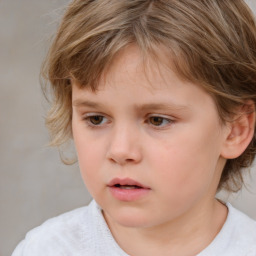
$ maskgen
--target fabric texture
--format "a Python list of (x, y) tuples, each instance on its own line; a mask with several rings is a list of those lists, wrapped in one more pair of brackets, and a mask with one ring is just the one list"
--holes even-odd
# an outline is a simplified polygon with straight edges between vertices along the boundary
[[(114, 239), (105, 221), (100, 208), (94, 200), (88, 206), (80, 208), (51, 219), (47, 221), (40, 226), (28, 232), (25, 239), (17, 247), (11, 256), (83, 256), (128, 256), (118, 245)], [(227, 203), (229, 212), (225, 223), (222, 229), (209, 246), (196, 256), (256, 256), (256, 222)]]

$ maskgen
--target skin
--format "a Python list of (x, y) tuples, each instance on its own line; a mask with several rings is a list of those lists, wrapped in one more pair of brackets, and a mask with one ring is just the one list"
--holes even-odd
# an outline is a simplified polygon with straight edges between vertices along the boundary
[[(160, 255), (191, 256), (197, 254), (209, 245), (224, 224), (227, 214), (227, 208), (214, 198), (221, 174), (226, 161), (222, 154), (227, 150), (227, 139), (231, 131), (230, 127), (220, 123), (218, 114), (213, 99), (199, 86), (183, 80), (168, 68), (161, 65), (156, 65), (151, 61), (145, 70), (139, 50), (134, 45), (127, 48), (118, 55), (104, 78), (100, 80), (98, 91), (94, 92), (88, 87), (82, 89), (73, 81), (72, 88), (73, 116), (72, 121), (73, 136), (77, 151), (79, 163), (83, 179), (89, 191), (98, 204), (102, 207), (104, 216), (115, 239), (122, 249), (131, 255)], [(128, 178), (138, 181), (151, 189), (148, 194), (138, 200), (127, 202), (118, 200), (112, 196), (107, 185), (113, 178)]]

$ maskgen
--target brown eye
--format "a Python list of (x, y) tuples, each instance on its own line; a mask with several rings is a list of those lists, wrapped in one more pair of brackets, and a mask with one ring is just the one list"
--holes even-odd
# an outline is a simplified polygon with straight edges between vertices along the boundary
[(164, 117), (158, 116), (153, 116), (149, 117), (147, 121), (150, 125), (161, 128), (168, 127), (168, 125), (173, 123), (174, 121), (172, 119)]
[(93, 125), (100, 125), (103, 121), (104, 117), (102, 116), (91, 116), (90, 115), (89, 120)]
[(159, 126), (163, 124), (164, 118), (155, 116), (154, 117), (150, 117), (149, 120), (151, 124), (155, 126)]

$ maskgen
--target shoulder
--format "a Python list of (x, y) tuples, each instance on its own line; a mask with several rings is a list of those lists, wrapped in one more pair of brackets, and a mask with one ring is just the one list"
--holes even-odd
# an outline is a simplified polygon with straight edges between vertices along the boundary
[(214, 255), (237, 256), (256, 256), (256, 221), (252, 219), (232, 206), (231, 204), (227, 203), (228, 211), (228, 215), (226, 221), (223, 226), (219, 233), (210, 245), (200, 254), (198, 256)]
[(233, 229), (235, 232), (236, 236), (240, 238), (240, 241), (247, 244), (251, 244), (256, 245), (256, 221), (237, 209), (232, 206), (232, 205), (228, 203), (227, 205), (229, 210), (229, 216), (227, 220), (227, 221), (231, 228), (233, 225)]
[(230, 228), (232, 232), (232, 238), (235, 250), (242, 252), (241, 253), (240, 255), (252, 256), (256, 256), (256, 221), (240, 211), (235, 208), (229, 204), (227, 204), (229, 209), (229, 217), (227, 221), (230, 223), (227, 223)]
[(122, 256), (127, 256), (126, 252), (123, 252), (114, 239), (103, 216), (101, 209), (94, 200), (88, 206), (77, 209), (48, 220), (40, 226), (28, 232), (25, 238), (17, 247), (11, 256), (76, 256), (93, 255)]
[(196, 256), (210, 256), (208, 255), (215, 256), (219, 255), (232, 256), (256, 256), (256, 221), (252, 219), (232, 206), (230, 203), (225, 204), (228, 208), (228, 215), (226, 220), (222, 228), (218, 234), (208, 247), (206, 248), (200, 253)]
[[(83, 239), (84, 230), (85, 228), (89, 229), (88, 224), (91, 221), (85, 221), (90, 215), (92, 205), (79, 208), (48, 220), (38, 227), (35, 228), (28, 232), (25, 238), (17, 247), (11, 256), (30, 256), (35, 255), (39, 256), (44, 255), (64, 255), (80, 255), (78, 251), (81, 251), (81, 239)], [(87, 223), (87, 227), (83, 224)]]

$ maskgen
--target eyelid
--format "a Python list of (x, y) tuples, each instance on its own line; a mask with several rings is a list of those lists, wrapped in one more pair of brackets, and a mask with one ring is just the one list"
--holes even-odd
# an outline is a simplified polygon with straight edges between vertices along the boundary
[(105, 118), (106, 115), (102, 113), (98, 112), (87, 112), (83, 114), (83, 117), (87, 117), (98, 116), (104, 116)]
[(175, 121), (177, 119), (175, 117), (163, 114), (159, 114), (155, 113), (157, 114), (149, 114), (148, 113), (147, 118), (153, 117), (157, 117), (172, 121)]

